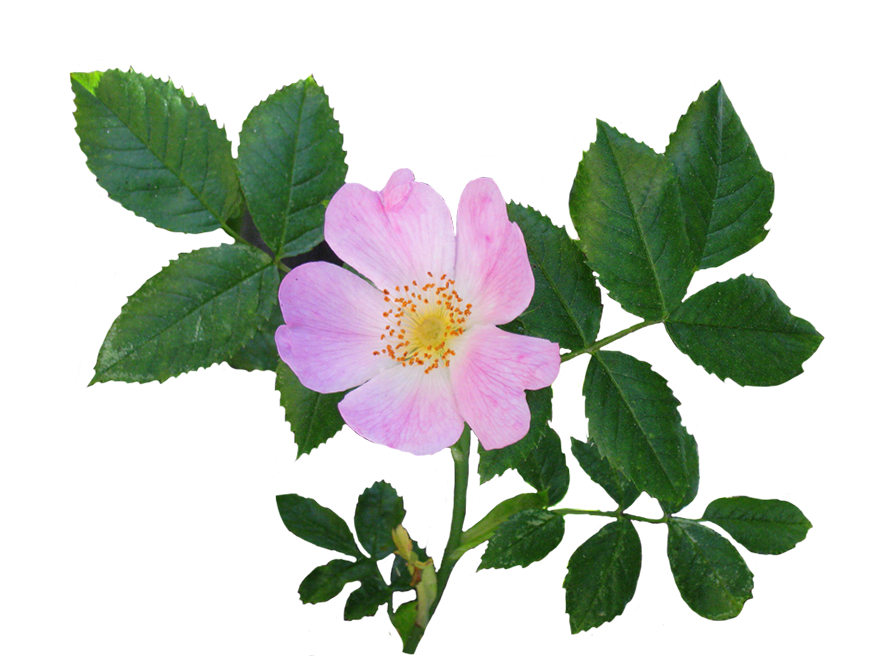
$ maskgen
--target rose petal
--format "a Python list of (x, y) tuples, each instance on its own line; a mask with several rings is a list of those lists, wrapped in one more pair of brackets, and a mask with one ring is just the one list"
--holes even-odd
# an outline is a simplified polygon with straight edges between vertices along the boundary
[(481, 325), (470, 329), (453, 345), (456, 355), (452, 357), (450, 369), (451, 379), (458, 410), (473, 430), (485, 449), (501, 448), (522, 439), (529, 430), (530, 414), (524, 390), (548, 387), (555, 379), (559, 370), (560, 358), (558, 345), (543, 339), (512, 334), (490, 325)]
[(465, 422), (457, 411), (448, 370), (435, 370), (427, 374), (418, 366), (396, 367), (386, 370), (346, 396), (338, 405), (343, 419), (356, 433), (373, 442), (419, 455), (435, 453), (453, 444), (459, 439)]
[(373, 351), (379, 350), (386, 323), (383, 313), (388, 307), (381, 292), (365, 281), (342, 268), (326, 262), (311, 262), (295, 268), (282, 281), (279, 292), (280, 306), (286, 323), (276, 331), (276, 341), (279, 354), (306, 387), (322, 393), (341, 391), (360, 385), (383, 370), (395, 366), (394, 361), (384, 356), (374, 356)]
[(455, 281), (459, 295), (473, 305), (471, 323), (505, 324), (517, 317), (529, 304), (534, 293), (535, 283), (521, 230), (508, 219), (505, 201), (495, 183), (486, 177), (469, 182), (462, 195), (457, 210), (457, 248)]
[(393, 174), (383, 191), (376, 193), (359, 184), (346, 184), (333, 196), (326, 210), (325, 237), (333, 251), (344, 261), (371, 280), (381, 289), (422, 281), (427, 282), (427, 274), (452, 276), (455, 258), (455, 242), (451, 215), (442, 198), (429, 185), (414, 182), (414, 175), (408, 169), (400, 169)]

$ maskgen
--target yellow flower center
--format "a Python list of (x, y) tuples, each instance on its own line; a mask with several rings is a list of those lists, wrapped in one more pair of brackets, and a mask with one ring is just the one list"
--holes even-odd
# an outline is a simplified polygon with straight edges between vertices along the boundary
[(383, 290), (386, 302), (391, 305), (382, 315), (389, 322), (379, 339), (385, 343), (381, 350), (374, 351), (373, 355), (389, 357), (403, 366), (422, 366), (426, 375), (441, 365), (448, 367), (455, 352), (451, 347), (451, 340), (464, 332), (464, 325), (471, 312), (471, 303), (465, 304), (455, 289), (454, 284), (445, 274), (437, 278), (431, 272), (427, 272), (428, 282), (421, 286), (414, 279), (410, 285), (397, 286), (392, 294), (388, 289)]

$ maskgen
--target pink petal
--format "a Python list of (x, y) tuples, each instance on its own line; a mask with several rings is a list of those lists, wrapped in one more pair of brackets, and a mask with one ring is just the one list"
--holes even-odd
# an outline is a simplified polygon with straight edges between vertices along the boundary
[(453, 347), (456, 352), (451, 361), (450, 374), (458, 409), (486, 449), (501, 448), (522, 439), (529, 430), (530, 414), (524, 390), (545, 388), (554, 381), (559, 371), (560, 357), (558, 345), (543, 339), (512, 334), (490, 325), (472, 327)]
[(458, 412), (447, 370), (435, 370), (427, 374), (418, 366), (396, 367), (384, 371), (359, 388), (350, 392), (338, 405), (344, 421), (357, 433), (370, 441), (418, 455), (435, 453), (455, 443), (463, 430), (464, 421)]
[(382, 293), (364, 280), (340, 267), (324, 262), (312, 262), (297, 267), (287, 274), (280, 286), (279, 299), (285, 322), (276, 332), (276, 344), (281, 357), (292, 369), (303, 385), (318, 392), (327, 393), (346, 390), (361, 384), (385, 369), (395, 365), (393, 359), (372, 354), (379, 349), (387, 320), (382, 314), (389, 308)]
[(325, 237), (330, 246), (338, 256), (381, 288), (394, 289), (397, 285), (428, 282), (428, 271), (438, 278), (442, 275), (452, 276), (455, 258), (455, 242), (451, 215), (442, 198), (429, 185), (414, 182), (412, 171), (402, 169), (394, 172), (383, 191), (376, 193), (359, 184), (346, 184), (333, 196), (326, 210)]
[(462, 195), (457, 210), (457, 250), (455, 280), (459, 295), (473, 305), (472, 316), (473, 323), (505, 324), (518, 316), (529, 304), (533, 296), (535, 285), (522, 232), (516, 224), (509, 221), (505, 202), (496, 184), (489, 178), (481, 178), (468, 183)]

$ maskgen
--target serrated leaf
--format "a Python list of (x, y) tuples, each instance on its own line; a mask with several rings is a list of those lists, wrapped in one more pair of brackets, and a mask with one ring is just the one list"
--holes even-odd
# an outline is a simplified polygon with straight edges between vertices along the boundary
[(621, 614), (635, 593), (641, 567), (641, 545), (639, 537), (631, 522), (627, 520), (620, 520), (606, 525), (597, 533), (579, 547), (571, 557), (568, 564), (568, 571), (563, 586), (566, 592), (566, 611), (569, 615), (571, 632), (576, 633), (600, 626)]
[(527, 390), (526, 396), (530, 411), (531, 419), (530, 427), (526, 436), (514, 444), (498, 449), (485, 450), (480, 444), (478, 448), (479, 461), (478, 468), (481, 485), (494, 477), (502, 474), (509, 469), (515, 469), (537, 447), (538, 443), (543, 437), (544, 429), (552, 417), (552, 406), (553, 392), (549, 386), (540, 390)]
[(614, 351), (598, 351), (593, 355), (587, 369), (583, 390), (590, 437), (607, 460), (639, 489), (658, 499), (675, 503), (681, 501), (689, 490), (693, 475), (691, 461), (687, 455), (687, 446), (695, 441), (683, 426), (677, 408), (679, 404), (664, 379), (652, 370), (651, 366), (628, 355)]
[(687, 229), (699, 269), (718, 266), (749, 250), (765, 238), (767, 231), (764, 227), (771, 216), (774, 188), (772, 175), (763, 168), (752, 144), (721, 83), (717, 82), (712, 88), (702, 93), (681, 118), (664, 154), (674, 164), (680, 183)]
[(600, 291), (580, 249), (563, 228), (554, 226), (550, 219), (532, 208), (512, 203), (508, 204), (508, 217), (517, 223), (524, 235), (527, 251), (535, 280), (535, 290), (531, 303), (519, 318), (526, 334), (550, 340), (569, 350), (578, 350), (593, 344), (598, 332), (603, 308)]
[(691, 520), (673, 518), (668, 521), (668, 536), (667, 553), (674, 579), (682, 598), (692, 610), (703, 617), (713, 620), (723, 620), (733, 618), (740, 613), (745, 602), (752, 597), (753, 576), (739, 553), (731, 543), (714, 531)]
[(687, 506), (696, 498), (700, 481), (698, 448), (696, 440), (690, 435), (685, 430), (683, 434), (684, 440), (684, 449), (689, 477), (689, 484), (686, 491), (681, 498), (676, 501), (662, 500), (657, 501), (665, 514), (673, 514), (678, 512)]
[(335, 559), (324, 565), (315, 568), (301, 583), (298, 590), (301, 601), (307, 604), (313, 604), (325, 602), (333, 598), (339, 594), (347, 583), (359, 580), (372, 575), (372, 569), (376, 569), (373, 562), (366, 559), (355, 561)]
[(277, 495), (277, 505), (282, 520), (287, 529), (300, 538), (317, 546), (360, 558), (364, 557), (356, 544), (348, 526), (336, 513), (313, 500), (296, 494)]
[(276, 329), (284, 323), (279, 304), (275, 302), (272, 307), (270, 317), (265, 324), (259, 328), (250, 340), (239, 350), (225, 360), (232, 368), (248, 371), (276, 371), (280, 360), (276, 345), (275, 336)]
[(253, 219), (267, 245), (279, 256), (292, 256), (308, 251), (322, 241), (325, 204), (344, 183), (347, 168), (342, 136), (325, 92), (311, 77), (279, 90), (253, 109), (244, 122), (238, 154), (238, 162), (241, 183)]
[(391, 598), (392, 592), (376, 570), (374, 574), (362, 578), (360, 587), (349, 595), (344, 607), (344, 618), (347, 622), (375, 615), (379, 606), (388, 602)]
[(607, 494), (618, 504), (621, 509), (625, 509), (634, 503), (641, 493), (626, 477), (613, 467), (601, 453), (593, 442), (585, 442), (572, 438), (572, 452), (582, 469), (594, 482), (603, 487)]
[(562, 500), (568, 489), (570, 477), (569, 471), (559, 436), (550, 426), (545, 425), (542, 429), (534, 449), (516, 466), (517, 471), (523, 479), (539, 492), (546, 493), (549, 507), (555, 505)]
[(561, 515), (545, 510), (524, 510), (514, 514), (498, 527), (490, 540), (481, 560), (478, 570), (488, 568), (508, 568), (516, 566), (525, 567), (544, 558), (561, 543), (565, 530), (565, 521)]
[(403, 500), (392, 486), (384, 481), (378, 481), (364, 491), (360, 496), (357, 503), (354, 522), (358, 539), (371, 558), (379, 559), (384, 558), (395, 550), (391, 531), (403, 522), (405, 515)]
[(231, 143), (224, 132), (209, 115), (207, 109), (172, 84), (130, 71), (111, 70), (106, 72), (74, 73), (71, 77), (76, 106), (76, 129), (89, 168), (112, 199), (161, 228), (177, 232), (198, 233), (217, 229), (242, 212), (242, 200)]
[(628, 311), (649, 320), (663, 319), (682, 299), (692, 275), (693, 267), (673, 166), (662, 156), (601, 121), (597, 121), (597, 139), (584, 154), (571, 190), (569, 202), (570, 213), (588, 262), (612, 297)]
[(769, 386), (781, 384), (803, 372), (802, 365), (817, 349), (823, 338), (809, 322), (794, 316), (766, 281), (752, 276), (742, 275), (737, 278), (711, 285), (690, 297), (670, 315), (664, 325), (674, 344), (697, 364), (722, 379), (730, 378), (740, 385)]
[(303, 386), (289, 366), (280, 360), (277, 367), (276, 388), (280, 395), (280, 402), (284, 409), (286, 420), (290, 425), (298, 451), (297, 458), (309, 453), (335, 435), (345, 425), (338, 409), (338, 404), (344, 397), (346, 392), (327, 394), (321, 394)]
[(279, 284), (279, 276), (271, 258), (255, 248), (238, 245), (221, 245), (183, 254), (146, 282), (132, 295), (111, 327), (99, 352), (92, 383), (115, 380), (130, 382), (163, 381), (171, 377), (222, 361), (240, 349), (269, 318)]
[(793, 548), (804, 539), (812, 525), (799, 508), (789, 502), (778, 500), (763, 500), (742, 496), (717, 499), (711, 502), (705, 510), (702, 520), (713, 522), (728, 532), (735, 540), (754, 553), (765, 554), (781, 554)]

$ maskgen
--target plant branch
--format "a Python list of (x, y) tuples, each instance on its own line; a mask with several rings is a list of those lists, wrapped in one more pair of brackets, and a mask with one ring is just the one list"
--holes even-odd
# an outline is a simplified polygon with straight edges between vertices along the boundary
[(565, 362), (578, 356), (585, 353), (593, 353), (599, 350), (603, 347), (636, 331), (646, 327), (659, 323), (664, 320), (659, 319), (655, 320), (648, 320), (641, 322), (600, 340), (588, 347), (567, 353), (561, 356), (561, 362)]

